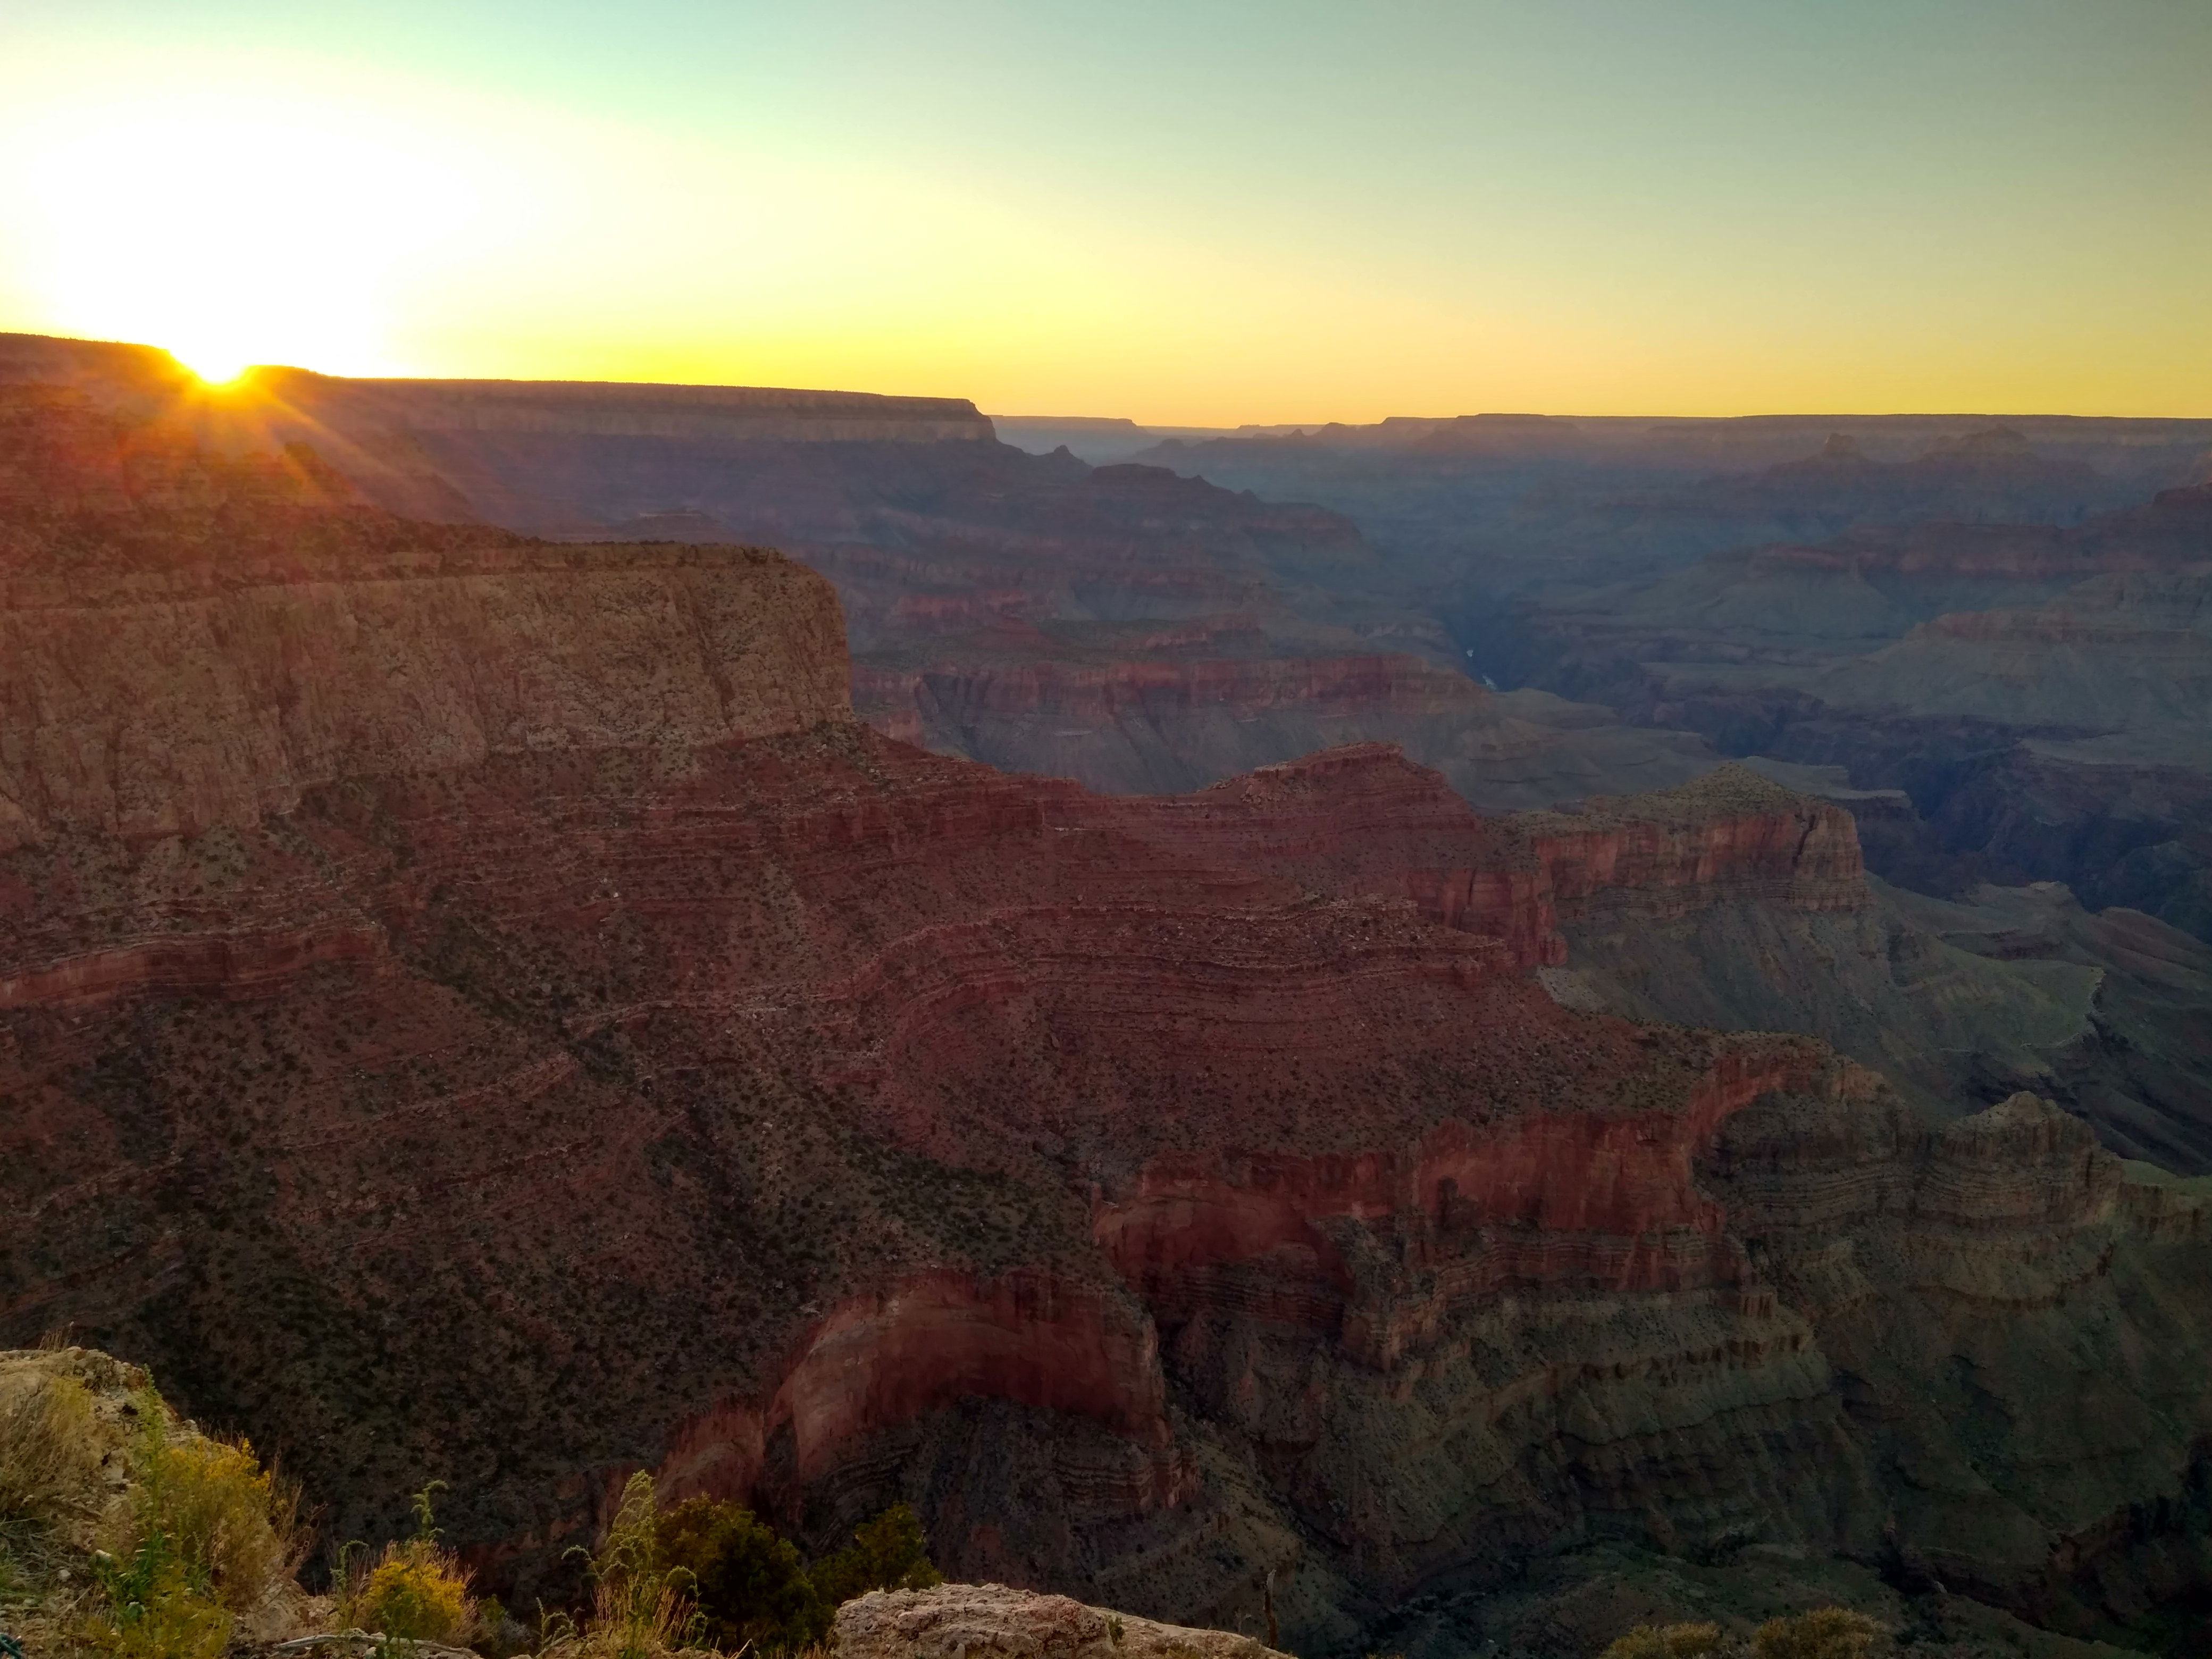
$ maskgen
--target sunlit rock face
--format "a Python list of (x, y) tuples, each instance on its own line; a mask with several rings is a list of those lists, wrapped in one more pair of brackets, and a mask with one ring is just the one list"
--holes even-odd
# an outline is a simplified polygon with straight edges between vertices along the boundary
[[(776, 554), (719, 547), (551, 544), (365, 507), (306, 453), (221, 459), (128, 422), (59, 442), (37, 400), (11, 405), (0, 530), (0, 784), (11, 839), (0, 857), (0, 1340), (61, 1325), (159, 1370), (187, 1407), (279, 1451), (349, 1537), (398, 1528), (407, 1492), (446, 1479), (451, 1533), (514, 1593), (544, 1588), (631, 1469), (753, 1503), (818, 1540), (898, 1497), (918, 1504), (945, 1567), (1204, 1624), (1252, 1618), (1270, 1569), (1286, 1642), (1335, 1644), (1416, 1586), (1596, 1536), (1686, 1550), (1745, 1532), (1812, 1551), (1878, 1552), (1891, 1525), (1989, 1595), (2027, 1605), (2127, 1553), (2113, 1516), (2180, 1490), (2204, 1435), (2205, 1239), (2201, 1196), (2119, 1166), (2074, 1122), (2028, 1101), (1937, 1129), (1817, 1039), (1639, 1024), (1560, 993), (1577, 928), (1673, 925), (1723, 906), (1818, 921), (1872, 903), (1846, 817), (1740, 770), (1573, 817), (1479, 817), (1440, 776), (1382, 744), (1341, 748), (1172, 798), (1113, 797), (916, 750), (852, 719), (835, 594)], [(1918, 1405), (1966, 1367), (2017, 1409), (1965, 1420)], [(2002, 1535), (1958, 1543), (1959, 1495), (1989, 1489)], [(2077, 1407), (2105, 1425), (2093, 1445), (2058, 1426)]]

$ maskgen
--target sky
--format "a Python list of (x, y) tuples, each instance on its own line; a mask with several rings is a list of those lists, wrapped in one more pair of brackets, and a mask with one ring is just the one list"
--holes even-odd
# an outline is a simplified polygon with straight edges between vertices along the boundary
[(2212, 416), (2212, 0), (1160, 0), (1018, 4), (1007, 0), (8, 0), (0, 9), (0, 328), (167, 344), (210, 377), (264, 361), (344, 373), (757, 383), (970, 397), (992, 414), (1123, 416), (1158, 424), (1347, 421), (1504, 410), (1595, 414), (1930, 410)]

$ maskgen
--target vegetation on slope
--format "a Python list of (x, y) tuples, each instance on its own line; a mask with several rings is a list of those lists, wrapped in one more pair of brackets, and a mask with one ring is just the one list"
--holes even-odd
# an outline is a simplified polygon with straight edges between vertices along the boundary
[(300, 1595), (292, 1580), (305, 1546), (295, 1490), (260, 1462), (248, 1442), (216, 1439), (175, 1417), (144, 1372), (85, 1350), (61, 1349), (0, 1357), (0, 1609), (36, 1650), (88, 1652), (137, 1659), (216, 1659), (240, 1630), (279, 1620)]
[(415, 1497), (416, 1530), (374, 1553), (357, 1543), (340, 1548), (330, 1599), (309, 1598), (294, 1579), (310, 1541), (295, 1489), (260, 1461), (249, 1442), (215, 1437), (176, 1416), (143, 1370), (88, 1350), (58, 1348), (0, 1355), (0, 1631), (22, 1641), (30, 1655), (98, 1655), (117, 1659), (215, 1659), (238, 1646), (321, 1631), (358, 1632), (380, 1652), (400, 1644), (507, 1654), (534, 1649), (550, 1659), (641, 1659), (685, 1650), (777, 1653), (818, 1648), (842, 1601), (880, 1588), (923, 1588), (940, 1583), (914, 1511), (901, 1504), (860, 1526), (849, 1546), (811, 1564), (766, 1523), (737, 1504), (696, 1497), (661, 1510), (650, 1475), (633, 1474), (607, 1539), (590, 1560), (588, 1606), (542, 1613), (537, 1632), (525, 1632), (490, 1598), (478, 1598), (461, 1559), (439, 1540), (430, 1486)]

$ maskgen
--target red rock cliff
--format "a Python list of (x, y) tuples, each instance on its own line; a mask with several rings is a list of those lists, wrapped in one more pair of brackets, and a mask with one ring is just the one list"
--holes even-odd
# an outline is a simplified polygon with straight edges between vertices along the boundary
[(209, 458), (173, 434), (70, 407), (64, 423), (20, 401), (0, 410), (0, 498), (10, 475), (41, 480), (34, 505), (21, 507), (0, 552), (0, 842), (16, 845), (68, 825), (135, 838), (243, 827), (295, 807), (303, 791), (339, 776), (468, 767), (496, 752), (703, 743), (793, 731), (849, 714), (840, 612), (826, 581), (769, 552), (665, 547), (554, 549), (495, 532), (429, 530), (331, 501), (312, 463)]
[[(161, 1366), (191, 1407), (288, 1447), (346, 1535), (397, 1528), (398, 1496), (453, 1469), (474, 1472), (450, 1524), (527, 1595), (625, 1469), (659, 1467), (677, 1488), (742, 1492), (827, 1541), (859, 1516), (919, 1491), (946, 1565), (1103, 1585), (1119, 1573), (1194, 1614), (1231, 1616), (1260, 1575), (1306, 1548), (1344, 1604), (1593, 1534), (1693, 1546), (1747, 1527), (1810, 1547), (1872, 1550), (1899, 1498), (1840, 1370), (1865, 1359), (1841, 1306), (1932, 1355), (1973, 1233), (2025, 1272), (2048, 1229), (2069, 1226), (2066, 1295), (2101, 1296), (2094, 1260), (2183, 1285), (2198, 1243), (2179, 1205), (2154, 1205), (2175, 1271), (2142, 1267), (2064, 1132), (2033, 1122), (1960, 1131), (1925, 1158), (1880, 1084), (1799, 1039), (1725, 1038), (1568, 1011), (1520, 968), (1553, 959), (1567, 906), (1845, 902), (1857, 870), (1844, 830), (1801, 801), (1739, 789), (1540, 821), (1487, 822), (1391, 749), (1341, 749), (1173, 799), (1112, 799), (920, 753), (846, 720), (827, 590), (770, 556), (664, 548), (561, 549), (299, 500), (249, 501), (218, 484), (210, 501), (16, 507), (2, 514), (0, 761), (15, 827), (0, 869), (0, 1340), (60, 1324)], [(2016, 1457), (2117, 1493), (2151, 1490), (2201, 1402), (2129, 1358), (2199, 1350), (2166, 1291), (2097, 1304), (2117, 1388), (2162, 1425), (2119, 1462), (2039, 1430)], [(1927, 1225), (1908, 1259), (1792, 1249), (1784, 1280), (1746, 1242), (1792, 1179), (1847, 1219), (1906, 1191)], [(1845, 1153), (1794, 1176), (1759, 1129), (1796, 1111)], [(2087, 1206), (2031, 1205), (1984, 1166), (2027, 1158)]]
[(1512, 820), (1547, 873), (1558, 912), (1566, 920), (1626, 911), (1656, 919), (1694, 909), (1723, 896), (1758, 895), (1802, 910), (1852, 908), (1867, 902), (1863, 866), (1853, 819), (1844, 809), (1797, 793), (1733, 764), (1675, 790), (1623, 799), (1593, 799), (1578, 814), (1531, 813)]

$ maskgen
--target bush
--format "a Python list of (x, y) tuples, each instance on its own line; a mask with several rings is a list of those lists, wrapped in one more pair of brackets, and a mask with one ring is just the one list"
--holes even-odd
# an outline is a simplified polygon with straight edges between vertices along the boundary
[(85, 1620), (78, 1633), (87, 1649), (129, 1659), (211, 1659), (227, 1646), (236, 1613), (257, 1606), (277, 1581), (289, 1578), (299, 1559), (295, 1493), (260, 1465), (248, 1442), (228, 1443), (190, 1431), (174, 1436), (170, 1412), (157, 1393), (149, 1387), (134, 1401), (139, 1427), (130, 1449), (132, 1492), (106, 1527), (106, 1547), (94, 1557), (94, 1574), (106, 1603)]
[(1881, 1628), (1865, 1614), (1831, 1606), (1799, 1615), (1769, 1620), (1757, 1630), (1753, 1639), (1758, 1659), (1866, 1659)]
[(541, 1650), (539, 1659), (669, 1659), (672, 1655), (691, 1652), (697, 1617), (690, 1604), (671, 1583), (660, 1582), (648, 1597), (635, 1595), (603, 1580), (596, 1588), (592, 1616), (581, 1634)]
[(852, 1546), (808, 1571), (796, 1548), (744, 1506), (697, 1497), (659, 1512), (649, 1474), (632, 1475), (607, 1539), (592, 1560), (593, 1605), (580, 1632), (563, 1617), (540, 1650), (540, 1659), (656, 1659), (702, 1640), (726, 1651), (793, 1654), (799, 1659), (824, 1659), (822, 1646), (838, 1600), (878, 1588), (928, 1586), (943, 1581), (926, 1555), (926, 1540), (910, 1508), (898, 1504), (858, 1528)]
[(89, 1391), (77, 1379), (26, 1370), (0, 1383), (0, 1521), (53, 1522), (84, 1504), (102, 1462), (102, 1449)]
[(811, 1576), (817, 1595), (831, 1612), (848, 1600), (872, 1590), (897, 1589), (921, 1589), (945, 1582), (927, 1557), (926, 1538), (917, 1517), (908, 1505), (901, 1502), (857, 1528), (854, 1545), (818, 1564)]
[(260, 1466), (249, 1442), (228, 1443), (196, 1435), (173, 1441), (168, 1437), (166, 1411), (155, 1395), (142, 1410), (144, 1420), (134, 1462), (138, 1486), (131, 1521), (121, 1540), (131, 1549), (150, 1537), (166, 1537), (188, 1571), (204, 1578), (210, 1594), (231, 1612), (245, 1611), (260, 1602), (272, 1584), (289, 1578), (300, 1559), (295, 1493)]
[(396, 1545), (364, 1577), (357, 1592), (346, 1599), (346, 1625), (395, 1638), (441, 1642), (459, 1635), (472, 1624), (467, 1579), (444, 1559), (415, 1553), (406, 1546)]
[(1720, 1631), (1716, 1624), (1686, 1623), (1663, 1626), (1638, 1626), (1608, 1645), (1602, 1659), (1701, 1659), (1720, 1645)]
[(355, 1573), (342, 1558), (337, 1613), (340, 1625), (394, 1638), (439, 1642), (459, 1639), (473, 1632), (477, 1611), (469, 1594), (470, 1577), (453, 1553), (439, 1546), (431, 1503), (437, 1482), (416, 1495), (416, 1532), (409, 1539), (387, 1544), (380, 1560), (364, 1572)]
[(213, 1659), (227, 1646), (236, 1613), (258, 1605), (276, 1582), (289, 1578), (299, 1555), (295, 1493), (259, 1463), (248, 1442), (228, 1443), (190, 1431), (175, 1436), (167, 1407), (150, 1387), (134, 1401), (139, 1427), (129, 1451), (133, 1486), (128, 1501), (106, 1523), (106, 1547), (94, 1557), (94, 1575), (106, 1604), (88, 1618), (78, 1632), (86, 1648), (124, 1659)]
[(208, 1593), (204, 1575), (195, 1571), (167, 1534), (155, 1531), (143, 1538), (123, 1561), (106, 1553), (96, 1559), (97, 1579), (108, 1603), (105, 1611), (88, 1620), (79, 1633), (85, 1649), (118, 1659), (217, 1659), (227, 1649), (233, 1627), (233, 1615)]
[(748, 1510), (734, 1504), (695, 1497), (658, 1517), (657, 1561), (672, 1579), (679, 1574), (696, 1601), (702, 1638), (727, 1651), (749, 1644), (759, 1650), (781, 1650), (818, 1643), (829, 1630), (829, 1613), (795, 1547)]

